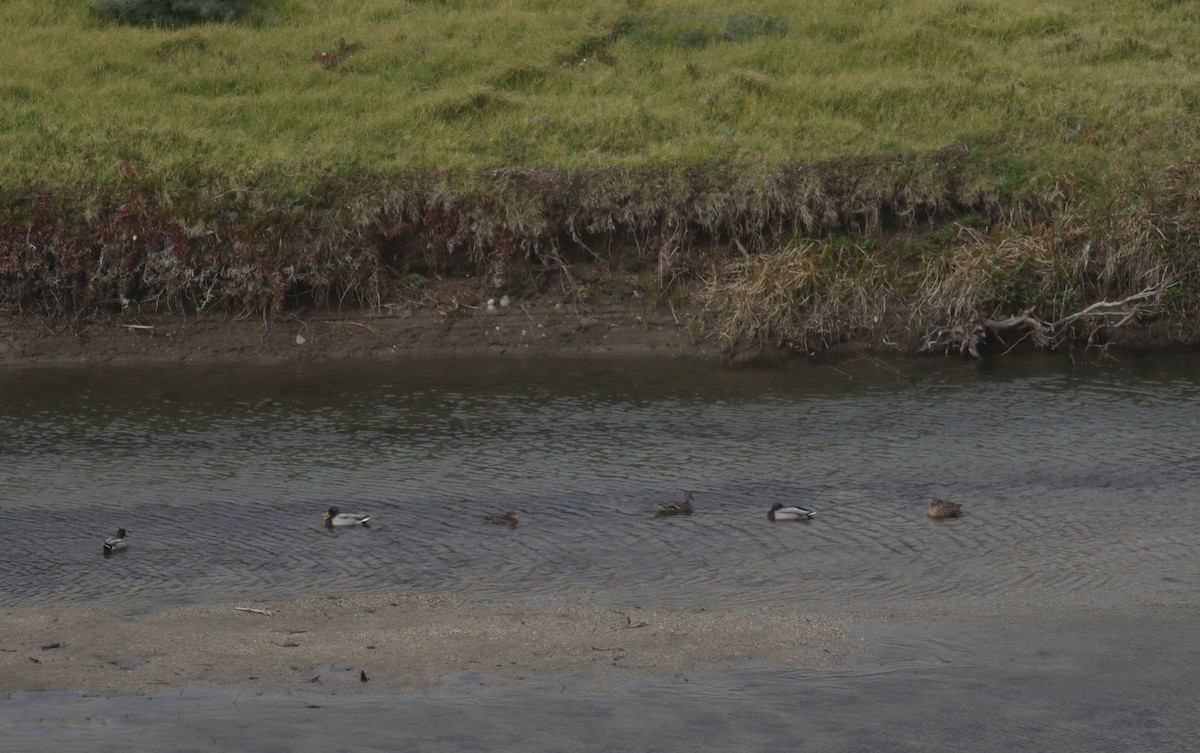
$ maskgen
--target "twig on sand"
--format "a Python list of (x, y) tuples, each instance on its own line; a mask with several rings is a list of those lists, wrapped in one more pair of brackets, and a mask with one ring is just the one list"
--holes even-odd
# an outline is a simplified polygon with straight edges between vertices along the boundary
[(235, 610), (240, 611), (248, 612), (256, 614), (264, 615), (269, 617), (273, 616), (271, 612), (267, 610), (254, 608), (242, 607), (234, 607)]
[(647, 622), (643, 621), (636, 624), (631, 624), (631, 618), (625, 613), (618, 610), (610, 610), (625, 617), (626, 624), (615, 629), (633, 629), (648, 626)]
[(379, 334), (378, 330), (366, 324), (354, 321), (337, 321), (333, 323), (352, 325), (361, 327), (368, 330), (375, 334)]

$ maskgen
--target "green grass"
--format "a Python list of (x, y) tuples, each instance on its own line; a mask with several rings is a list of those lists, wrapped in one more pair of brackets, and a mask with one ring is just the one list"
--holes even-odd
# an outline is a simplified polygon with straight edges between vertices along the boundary
[(971, 147), (980, 186), (1021, 196), (1068, 174), (1102, 191), (1112, 177), (1194, 152), (1200, 123), (1200, 50), (1193, 42), (1200, 6), (1183, 2), (995, 0), (811, 0), (804, 2), (684, 0), (450, 0), (326, 2), (290, 0), (277, 4), (273, 23), (204, 25), (180, 30), (141, 29), (102, 24), (80, 0), (7, 0), (0, 8), (6, 71), (0, 87), (0, 186), (111, 184), (137, 179), (167, 186), (213, 175), (281, 175), (301, 186), (328, 175), (386, 174), (424, 168), (476, 171), (497, 166), (549, 166), (561, 169), (695, 165), (747, 167), (937, 149), (960, 140)]
[(1120, 300), (1149, 287), (1167, 291), (1152, 313), (1200, 317), (1200, 165), (1193, 160), (1200, 134), (1200, 4), (1178, 0), (1046, 2), (1042, 0), (593, 0), (359, 0), (355, 3), (267, 0), (252, 21), (168, 30), (113, 26), (91, 15), (84, 0), (5, 0), (0, 6), (5, 72), (0, 85), (0, 308), (17, 312), (264, 311), (311, 305), (378, 305), (425, 296), (437, 276), (468, 278), (481, 287), (524, 284), (531, 296), (579, 284), (571, 265), (597, 262), (608, 275), (639, 274), (657, 305), (700, 307), (720, 326), (724, 342), (788, 342), (808, 349), (883, 327), (969, 331), (978, 321), (1033, 309), (1052, 320), (1099, 299)]

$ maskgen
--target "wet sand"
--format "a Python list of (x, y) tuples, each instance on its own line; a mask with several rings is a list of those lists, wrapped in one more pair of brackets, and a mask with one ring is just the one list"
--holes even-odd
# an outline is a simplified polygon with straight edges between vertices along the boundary
[[(1000, 751), (1195, 750), (1198, 670), (1195, 606), (1093, 607), (946, 613), (935, 607), (856, 620), (852, 636), (842, 640), (840, 626), (787, 615), (588, 611), (575, 609), (515, 612), (435, 596), (405, 595), (253, 605), (271, 616), (216, 605), (122, 618), (83, 609), (30, 609), (3, 613), (4, 683), (83, 687), (118, 682), (124, 695), (81, 695), (77, 692), (15, 692), (0, 708), (5, 753), (266, 750), (323, 753), (334, 749), (451, 753), (466, 750), (546, 751), (671, 750), (718, 751)], [(79, 642), (44, 648), (37, 643), (50, 634)]]
[(0, 611), (0, 699), (22, 691), (77, 691), (89, 696), (140, 696), (200, 681), (249, 693), (365, 695), (408, 692), (424, 688), (513, 686), (536, 676), (564, 677), (601, 683), (635, 678), (684, 681), (691, 673), (762, 666), (785, 669), (824, 668), (847, 659), (846, 625), (823, 617), (763, 611), (711, 612), (569, 608), (531, 610), (437, 594), (399, 593), (267, 603), (237, 603), (183, 607), (128, 617), (84, 607), (23, 608)]

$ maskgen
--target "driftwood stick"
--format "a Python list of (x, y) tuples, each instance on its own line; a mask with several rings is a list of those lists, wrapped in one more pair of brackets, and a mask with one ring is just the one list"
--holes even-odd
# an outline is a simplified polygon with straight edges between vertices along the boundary
[(1112, 311), (1117, 309), (1155, 297), (1175, 283), (1165, 284), (1150, 287), (1136, 294), (1119, 301), (1101, 301), (1094, 303), (1080, 311), (1065, 317), (1055, 322), (1051, 326), (1055, 329), (1085, 316), (1120, 314), (1128, 318), (1129, 311)]
[(268, 617), (273, 616), (272, 613), (266, 610), (262, 609), (243, 607), (234, 607), (235, 610), (268, 616)]
[(987, 338), (993, 336), (1006, 346), (1005, 334), (1018, 333), (1021, 339), (1031, 338), (1038, 347), (1052, 347), (1056, 345), (1065, 327), (1085, 317), (1120, 317), (1112, 327), (1122, 327), (1134, 320), (1138, 313), (1137, 305), (1152, 300), (1178, 283), (1170, 281), (1150, 287), (1118, 301), (1099, 301), (1053, 322), (1048, 322), (1035, 316), (1032, 307), (1005, 319), (985, 319), (968, 332), (965, 327), (940, 327), (928, 334), (918, 352), (926, 353), (939, 348), (954, 349), (978, 359), (983, 358), (980, 349)]
[(1032, 315), (1032, 309), (1027, 309), (1019, 315), (1002, 320), (985, 320), (983, 326), (986, 333), (998, 335), (1016, 330), (1028, 331), (1033, 337), (1035, 342), (1041, 347), (1049, 344), (1053, 336), (1053, 326)]

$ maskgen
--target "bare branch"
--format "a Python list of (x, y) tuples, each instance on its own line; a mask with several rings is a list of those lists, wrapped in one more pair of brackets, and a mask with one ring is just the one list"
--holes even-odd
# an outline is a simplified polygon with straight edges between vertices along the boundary
[(1169, 288), (1174, 287), (1177, 283), (1169, 282), (1155, 286), (1151, 286), (1136, 294), (1116, 302), (1102, 301), (1093, 304), (1078, 312), (1062, 318), (1050, 325), (1055, 330), (1080, 318), (1098, 315), (1103, 316), (1120, 315), (1128, 319), (1129, 311), (1113, 311), (1113, 310), (1156, 297)]
[(927, 353), (937, 350), (966, 353), (977, 359), (982, 358), (980, 349), (989, 337), (993, 337), (1006, 344), (1005, 335), (1018, 334), (1023, 338), (1030, 337), (1037, 347), (1052, 348), (1062, 344), (1066, 330), (1070, 325), (1085, 318), (1118, 318), (1114, 324), (1108, 325), (1114, 328), (1125, 326), (1136, 318), (1139, 312), (1138, 305), (1154, 300), (1164, 292), (1177, 284), (1174, 280), (1153, 286), (1118, 301), (1099, 301), (1053, 322), (1048, 322), (1035, 316), (1032, 308), (1024, 310), (1020, 314), (1001, 320), (985, 319), (968, 332), (964, 327), (941, 327), (932, 331), (918, 349), (916, 353)]

